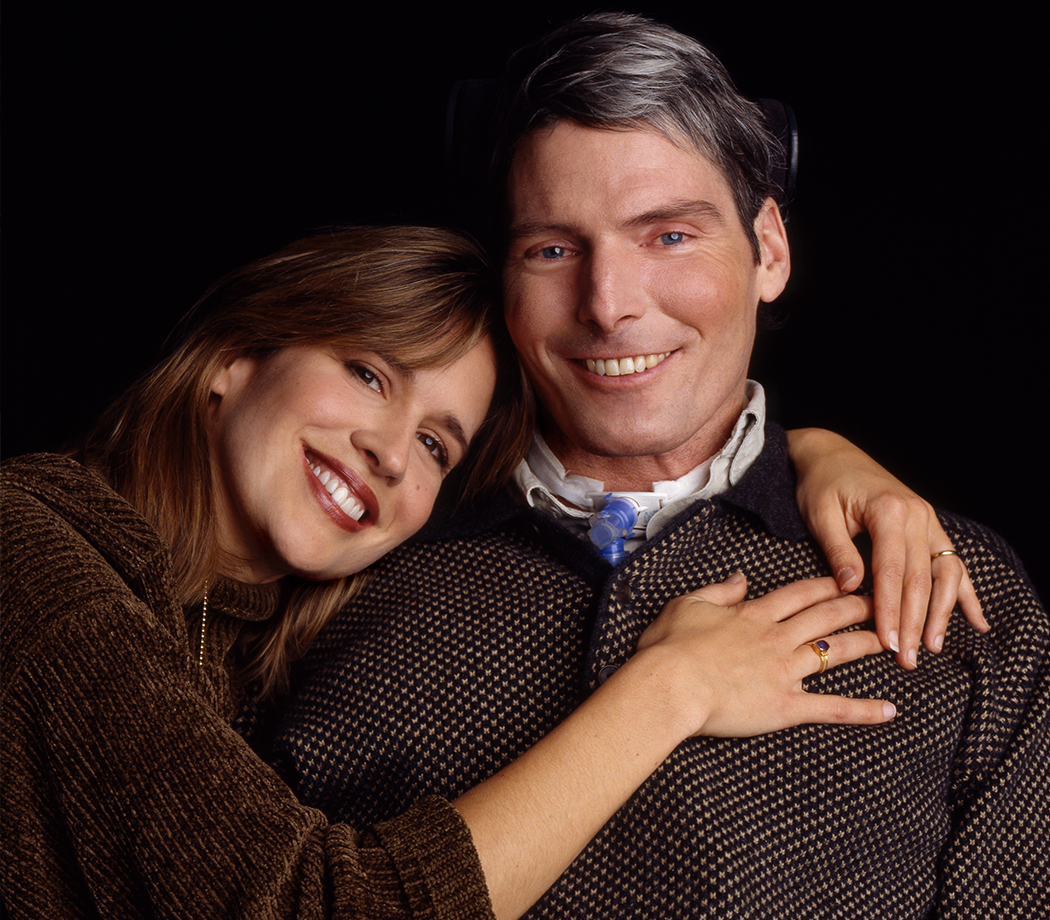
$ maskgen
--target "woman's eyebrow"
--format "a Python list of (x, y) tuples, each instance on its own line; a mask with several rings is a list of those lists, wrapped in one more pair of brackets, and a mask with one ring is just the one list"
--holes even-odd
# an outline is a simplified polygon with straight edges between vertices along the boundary
[[(449, 411), (435, 415), (435, 420), (438, 425), (446, 429), (449, 434), (460, 446), (464, 455), (469, 447), (469, 442), (463, 425), (454, 412)], [(409, 384), (416, 379), (416, 371), (399, 360), (391, 356), (380, 352), (376, 352), (384, 362)]]
[(463, 454), (468, 451), (469, 445), (463, 426), (456, 415), (451, 412), (448, 412), (438, 417), (439, 424), (446, 429), (451, 436), (459, 443)]

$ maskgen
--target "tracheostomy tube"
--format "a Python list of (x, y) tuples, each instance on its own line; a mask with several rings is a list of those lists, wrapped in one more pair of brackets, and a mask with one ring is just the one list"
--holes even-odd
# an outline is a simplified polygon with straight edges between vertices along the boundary
[(591, 525), (588, 536), (598, 549), (601, 556), (613, 565), (618, 564), (625, 556), (624, 540), (632, 537), (641, 509), (640, 503), (627, 496), (609, 494), (602, 508), (589, 518)]

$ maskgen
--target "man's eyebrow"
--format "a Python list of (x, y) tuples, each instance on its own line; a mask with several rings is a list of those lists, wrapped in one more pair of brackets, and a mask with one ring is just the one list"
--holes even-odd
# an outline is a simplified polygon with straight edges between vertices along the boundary
[(726, 218), (722, 211), (713, 203), (705, 200), (676, 200), (660, 206), (630, 218), (625, 222), (625, 227), (639, 227), (664, 220), (671, 220), (691, 218), (706, 218), (714, 220), (721, 226), (726, 226)]
[(516, 238), (538, 236), (551, 234), (564, 235), (571, 235), (575, 228), (569, 224), (553, 223), (538, 221), (521, 221), (510, 224), (507, 232), (509, 238)]
[[(708, 200), (683, 199), (671, 201), (629, 218), (622, 225), (628, 228), (640, 227), (663, 220), (671, 220), (691, 218), (705, 218), (713, 220), (721, 227), (727, 224), (726, 216), (718, 206)], [(508, 237), (512, 239), (527, 237), (550, 235), (571, 235), (577, 230), (573, 225), (563, 223), (536, 221), (520, 221), (511, 224), (508, 230)]]

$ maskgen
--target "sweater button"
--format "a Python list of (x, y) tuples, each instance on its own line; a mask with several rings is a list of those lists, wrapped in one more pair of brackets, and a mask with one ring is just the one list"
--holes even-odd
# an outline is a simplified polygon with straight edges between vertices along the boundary
[(633, 594), (631, 586), (628, 581), (622, 581), (615, 586), (613, 594), (616, 601), (622, 605), (627, 605), (632, 599)]
[(598, 675), (599, 684), (603, 684), (618, 670), (617, 666), (608, 665), (601, 668)]

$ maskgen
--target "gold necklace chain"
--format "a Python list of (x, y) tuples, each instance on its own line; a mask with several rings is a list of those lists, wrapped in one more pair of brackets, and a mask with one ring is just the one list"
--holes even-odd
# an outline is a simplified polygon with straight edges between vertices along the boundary
[(203, 669), (204, 663), (205, 635), (208, 606), (208, 584), (205, 580), (203, 602), (202, 622), (200, 638), (199, 657), (199, 666)]

